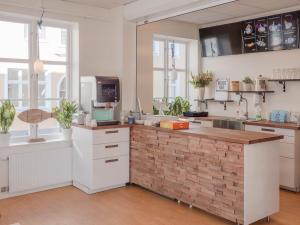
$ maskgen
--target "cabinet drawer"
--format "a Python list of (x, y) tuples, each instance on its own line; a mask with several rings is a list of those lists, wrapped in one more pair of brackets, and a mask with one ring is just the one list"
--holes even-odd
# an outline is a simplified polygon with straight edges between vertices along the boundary
[(286, 157), (280, 157), (280, 185), (291, 188), (296, 188), (295, 175), (295, 163), (294, 159), (284, 158)]
[(248, 131), (252, 131), (268, 133), (277, 134), (287, 136), (293, 137), (295, 136), (295, 132), (294, 130), (278, 128), (268, 127), (260, 126), (250, 125), (246, 125), (245, 129)]
[(109, 143), (124, 142), (128, 142), (129, 140), (129, 128), (119, 128), (117, 129), (111, 129), (97, 130), (93, 132), (93, 144), (102, 144)]
[(93, 189), (100, 189), (109, 187), (114, 186), (121, 185), (125, 184), (129, 182), (129, 156), (121, 156), (117, 157), (111, 157), (103, 159), (93, 160), (94, 165), (93, 166)]
[(295, 145), (293, 144), (280, 142), (280, 156), (293, 159), (295, 158)]
[(93, 148), (93, 159), (97, 159), (110, 157), (117, 156), (125, 155), (129, 155), (129, 142), (119, 142), (117, 143), (113, 143), (94, 145)]

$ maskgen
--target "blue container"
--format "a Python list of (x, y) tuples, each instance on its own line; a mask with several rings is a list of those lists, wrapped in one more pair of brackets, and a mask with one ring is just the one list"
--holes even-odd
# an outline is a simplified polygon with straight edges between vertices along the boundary
[(132, 125), (133, 124), (135, 123), (135, 117), (133, 116), (128, 116), (128, 124)]
[(274, 110), (273, 112), (272, 110), (271, 117), (271, 121), (274, 122), (280, 122), (282, 123), (287, 122), (288, 118), (288, 113), (289, 115), (288, 111), (280, 110)]

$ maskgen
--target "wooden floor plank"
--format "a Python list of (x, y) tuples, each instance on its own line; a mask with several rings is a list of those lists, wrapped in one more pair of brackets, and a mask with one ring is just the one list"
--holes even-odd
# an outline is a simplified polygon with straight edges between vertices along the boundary
[[(201, 225), (224, 225), (232, 223), (199, 210), (195, 209), (189, 209), (185, 204), (179, 205), (173, 201), (147, 191), (135, 186), (122, 188), (86, 196), (86, 194), (73, 187), (67, 187), (13, 198), (0, 201), (0, 212), (2, 216), (0, 219), (0, 225), (8, 225), (16, 223), (20, 223), (20, 225)], [(281, 211), (272, 217), (270, 225), (300, 225), (300, 194), (296, 194), (291, 192), (281, 191)], [(261, 221), (254, 224), (257, 225), (267, 225), (266, 221)]]

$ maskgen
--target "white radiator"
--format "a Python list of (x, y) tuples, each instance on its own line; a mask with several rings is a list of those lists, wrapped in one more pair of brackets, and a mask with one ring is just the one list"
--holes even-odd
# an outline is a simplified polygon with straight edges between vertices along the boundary
[(72, 181), (72, 148), (57, 148), (59, 149), (43, 150), (13, 154), (9, 156), (9, 192), (11, 193), (22, 192), (34, 189), (43, 188), (50, 186), (57, 185), (65, 183)]

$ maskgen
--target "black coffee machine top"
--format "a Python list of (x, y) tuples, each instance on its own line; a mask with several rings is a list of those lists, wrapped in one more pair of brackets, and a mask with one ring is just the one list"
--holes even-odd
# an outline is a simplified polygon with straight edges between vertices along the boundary
[(203, 112), (189, 111), (190, 112), (185, 112), (182, 114), (186, 117), (208, 117), (208, 112)]

